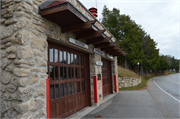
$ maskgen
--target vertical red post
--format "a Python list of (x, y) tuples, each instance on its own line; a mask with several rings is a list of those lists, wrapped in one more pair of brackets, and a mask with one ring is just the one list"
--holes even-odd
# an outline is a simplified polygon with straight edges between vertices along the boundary
[(103, 74), (101, 78), (102, 78), (102, 98), (104, 101), (103, 90)]
[(47, 109), (47, 119), (50, 119), (50, 111), (49, 98), (49, 79), (47, 77), (46, 82), (46, 95)]
[(98, 99), (97, 90), (97, 76), (95, 76), (93, 77), (94, 87), (94, 103), (98, 103)]
[(116, 75), (114, 75), (114, 80), (115, 92), (117, 92), (117, 84), (116, 79)]

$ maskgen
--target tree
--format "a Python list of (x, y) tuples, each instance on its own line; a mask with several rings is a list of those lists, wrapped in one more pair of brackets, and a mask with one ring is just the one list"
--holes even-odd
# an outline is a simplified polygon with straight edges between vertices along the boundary
[(157, 43), (150, 36), (150, 35), (145, 32), (144, 29), (133, 20), (132, 20), (130, 16), (124, 14), (120, 15), (120, 10), (115, 8), (112, 9), (114, 10), (110, 10), (105, 6), (104, 6), (102, 14), (103, 18), (102, 19), (102, 24), (116, 37), (117, 41), (117, 45), (121, 45), (120, 46), (124, 51), (128, 53), (125, 57), (121, 56), (118, 57), (118, 63), (122, 65), (123, 64), (127, 69), (131, 68), (132, 70), (136, 68), (137, 66), (137, 62), (141, 63), (140, 64), (141, 70), (141, 75), (145, 74), (142, 72), (149, 70), (160, 69), (164, 71), (166, 69), (171, 67), (173, 69), (178, 69), (179, 65), (178, 60), (177, 61), (174, 57), (168, 56), (159, 56), (159, 50), (157, 47)]
[(106, 25), (106, 27), (114, 36), (114, 38), (115, 36), (118, 40), (120, 35), (119, 34), (120, 29), (119, 24), (120, 12), (121, 11), (115, 8), (114, 7), (112, 11), (110, 11), (106, 6), (106, 4), (103, 9), (102, 15), (103, 15), (102, 23), (105, 27)]
[(169, 65), (169, 69), (174, 69), (178, 71), (179, 67), (179, 61), (178, 60), (173, 57), (175, 56), (167, 55), (165, 56), (163, 56), (165, 60), (166, 60)]
[(165, 72), (163, 71), (169, 68), (169, 66), (170, 66), (165, 57), (167, 56), (161, 55), (163, 56), (159, 56), (158, 65), (157, 69), (158, 68), (160, 70), (162, 70), (162, 72)]
[[(102, 24), (107, 27), (110, 32), (116, 37), (117, 41), (117, 45), (120, 45), (121, 49), (122, 47), (124, 51), (128, 53), (126, 56), (127, 57), (118, 57), (118, 62), (123, 62), (125, 59), (125, 67), (128, 68), (134, 69), (137, 65), (137, 62), (140, 62), (140, 64), (143, 64), (148, 66), (152, 66), (152, 62), (153, 64), (157, 57), (150, 57), (153, 56), (158, 56), (158, 51), (156, 48), (155, 50), (152, 48), (156, 47), (156, 43), (148, 36), (147, 37), (146, 32), (144, 32), (140, 25), (136, 24), (135, 21), (132, 20), (129, 15), (120, 15), (120, 10), (114, 8), (111, 12), (105, 5), (102, 13), (103, 17), (102, 20)], [(149, 61), (152, 59), (153, 59), (153, 61)], [(147, 44), (150, 43), (152, 44)]]

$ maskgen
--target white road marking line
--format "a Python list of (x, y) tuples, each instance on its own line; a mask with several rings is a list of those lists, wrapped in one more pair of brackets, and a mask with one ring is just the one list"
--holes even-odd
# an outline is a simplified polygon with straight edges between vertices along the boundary
[(164, 90), (158, 85), (156, 84), (155, 79), (153, 81), (159, 89), (160, 89), (168, 95), (175, 100), (180, 103), (180, 100), (177, 99), (168, 93)]

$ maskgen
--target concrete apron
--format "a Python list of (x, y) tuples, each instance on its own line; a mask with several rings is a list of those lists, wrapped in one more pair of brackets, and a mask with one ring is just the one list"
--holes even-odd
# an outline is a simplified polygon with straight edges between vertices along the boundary
[[(98, 107), (101, 106), (99, 105), (97, 106), (90, 106), (92, 107), (89, 106), (84, 108), (80, 110), (65, 118), (65, 119), (74, 118), (79, 119), (83, 117), (87, 114), (94, 110)], [(119, 92), (118, 93), (112, 94), (110, 94), (104, 97), (104, 100), (102, 104), (101, 105), (104, 103), (108, 101), (110, 99), (117, 95)]]

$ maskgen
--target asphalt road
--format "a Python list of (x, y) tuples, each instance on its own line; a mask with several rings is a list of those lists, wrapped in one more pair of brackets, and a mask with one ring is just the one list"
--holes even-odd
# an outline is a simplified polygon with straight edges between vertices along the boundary
[(173, 74), (175, 75), (171, 75), (163, 76), (151, 79), (148, 83), (148, 89), (147, 89), (149, 93), (154, 100), (156, 104), (161, 112), (163, 114), (164, 118), (180, 118), (180, 74)]
[(148, 87), (146, 90), (134, 91), (121, 91), (115, 96), (106, 102), (101, 105), (97, 108), (86, 115), (82, 118), (93, 118), (96, 116), (101, 116), (101, 118), (172, 118), (180, 118), (180, 74), (173, 74), (175, 75), (170, 75), (158, 77), (149, 80), (148, 83)]

